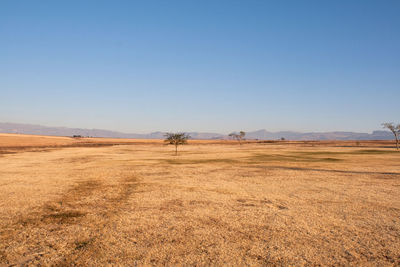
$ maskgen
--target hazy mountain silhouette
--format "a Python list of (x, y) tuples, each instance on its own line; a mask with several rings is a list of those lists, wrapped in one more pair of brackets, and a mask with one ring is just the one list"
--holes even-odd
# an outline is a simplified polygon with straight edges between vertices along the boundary
[[(94, 137), (125, 138), (158, 139), (164, 138), (164, 132), (155, 132), (147, 134), (124, 133), (113, 131), (98, 129), (88, 129), (59, 127), (51, 127), (29, 124), (7, 123), (0, 123), (0, 133), (14, 133), (40, 135), (67, 136), (80, 135)], [(371, 133), (345, 132), (313, 132), (305, 133), (289, 131), (271, 132), (264, 130), (255, 131), (246, 133), (246, 139), (273, 140), (284, 138), (288, 140), (385, 140), (394, 139), (391, 133), (387, 131), (374, 131)], [(189, 135), (194, 139), (230, 139), (227, 135), (216, 133), (189, 132)]]

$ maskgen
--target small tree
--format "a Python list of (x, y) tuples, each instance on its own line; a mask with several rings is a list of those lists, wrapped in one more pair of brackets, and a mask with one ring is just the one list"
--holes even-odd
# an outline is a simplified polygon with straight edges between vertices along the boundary
[(165, 136), (166, 137), (164, 141), (165, 142), (168, 144), (172, 144), (175, 145), (175, 155), (177, 155), (177, 150), (179, 145), (182, 145), (187, 144), (187, 140), (191, 137), (188, 134), (184, 133), (166, 133)]
[(396, 143), (396, 147), (398, 151), (399, 149), (399, 142), (400, 128), (400, 124), (395, 125), (394, 123), (382, 123), (383, 128), (386, 128), (390, 130), (393, 134), (395, 138)]
[(228, 135), (234, 139), (235, 139), (239, 142), (240, 146), (242, 143), (241, 143), (245, 136), (245, 132), (244, 131), (240, 131), (239, 134), (233, 133), (231, 133)]

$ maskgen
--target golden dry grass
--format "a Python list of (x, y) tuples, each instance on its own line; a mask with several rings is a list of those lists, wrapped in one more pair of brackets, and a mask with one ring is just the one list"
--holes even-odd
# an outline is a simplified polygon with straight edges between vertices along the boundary
[[(240, 146), (232, 142), (211, 143), (199, 140), (183, 147), (178, 157), (173, 156), (173, 147), (161, 145), (161, 141), (144, 142), (124, 140), (125, 145), (93, 147), (60, 147), (42, 151), (21, 150), (17, 153), (0, 155), (0, 265), (134, 265), (355, 265), (386, 266), (400, 265), (400, 154), (389, 148), (380, 148), (388, 143), (364, 142), (362, 147), (349, 146), (349, 142), (305, 143), (301, 142), (271, 143), (251, 143)], [(75, 142), (87, 142), (73, 139), (71, 143), (56, 144), (56, 146), (67, 146)], [(108, 143), (120, 142), (113, 139)]]

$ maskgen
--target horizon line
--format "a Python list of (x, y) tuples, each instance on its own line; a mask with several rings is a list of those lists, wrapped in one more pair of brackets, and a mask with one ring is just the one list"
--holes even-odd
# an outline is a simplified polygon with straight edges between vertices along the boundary
[(360, 131), (342, 130), (318, 131), (309, 130), (311, 131), (287, 130), (280, 130), (270, 131), (265, 128), (254, 130), (245, 130), (241, 129), (235, 131), (231, 131), (226, 133), (223, 133), (215, 131), (196, 131), (192, 130), (186, 131), (170, 131), (156, 130), (142, 133), (132, 132), (121, 131), (102, 128), (86, 128), (66, 126), (52, 126), (40, 124), (28, 123), (11, 122), (0, 122), (0, 124), (17, 124), (22, 125), (39, 126), (47, 128), (64, 128), (68, 129), (91, 130), (96, 130), (113, 132), (123, 134), (132, 134), (143, 135), (157, 133), (179, 132), (190, 133), (204, 133), (211, 134), (228, 135), (235, 132), (244, 131), (245, 133), (249, 133), (261, 131), (265, 131), (271, 133), (275, 133), (288, 132), (305, 134), (310, 133), (362, 133), (371, 134), (377, 131), (390, 132), (384, 129), (376, 129), (369, 132), (368, 131), (364, 132)]

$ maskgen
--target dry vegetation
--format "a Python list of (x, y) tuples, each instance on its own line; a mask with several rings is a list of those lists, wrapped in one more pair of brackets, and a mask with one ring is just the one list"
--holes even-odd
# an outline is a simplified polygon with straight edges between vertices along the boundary
[[(205, 265), (400, 265), (400, 153), (394, 151), (387, 142), (363, 142), (357, 148), (354, 142), (305, 142), (249, 143), (240, 147), (237, 143), (197, 141), (180, 149), (180, 156), (173, 156), (173, 148), (161, 145), (162, 141), (99, 139), (75, 139), (64, 137), (32, 137), (3, 134), (0, 138), (0, 206), (0, 265), (105, 265), (109, 264), (132, 265), (190, 264)], [(117, 146), (103, 146), (117, 143), (122, 144)]]

